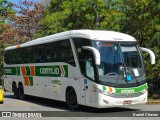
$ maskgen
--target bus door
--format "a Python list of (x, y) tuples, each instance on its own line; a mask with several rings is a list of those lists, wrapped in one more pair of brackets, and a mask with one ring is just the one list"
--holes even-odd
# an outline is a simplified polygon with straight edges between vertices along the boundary
[(81, 70), (84, 76), (81, 81), (80, 84), (81, 82), (82, 89), (81, 87), (82, 91), (81, 94), (84, 99), (82, 100), (85, 100), (85, 104), (91, 106), (95, 107), (94, 106), (96, 105), (97, 99), (95, 87), (96, 83), (95, 82), (96, 77), (95, 76), (95, 66), (93, 56), (93, 54), (85, 54), (81, 60), (80, 61)]

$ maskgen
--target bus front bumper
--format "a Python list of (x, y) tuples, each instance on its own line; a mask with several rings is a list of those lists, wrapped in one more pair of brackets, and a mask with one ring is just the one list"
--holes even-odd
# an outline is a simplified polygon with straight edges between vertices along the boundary
[(126, 98), (116, 98), (100, 94), (99, 93), (97, 108), (103, 108), (114, 107), (128, 105), (142, 104), (146, 104), (147, 102), (147, 100), (148, 92), (145, 93), (137, 97), (131, 97), (130, 99), (130, 97), (126, 95)]

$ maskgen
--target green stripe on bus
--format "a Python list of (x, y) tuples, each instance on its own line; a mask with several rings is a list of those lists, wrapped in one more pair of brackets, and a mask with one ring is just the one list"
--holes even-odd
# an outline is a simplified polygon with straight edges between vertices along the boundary
[(115, 88), (117, 94), (118, 93), (136, 93), (141, 91), (147, 88), (148, 88), (147, 83), (138, 87), (128, 88)]
[(31, 86), (33, 86), (33, 77), (29, 77), (30, 85)]
[(31, 71), (30, 73), (30, 67), (28, 66), (24, 67), (26, 68), (26, 75), (29, 76), (30, 76)]
[(68, 65), (63, 65), (65, 72), (65, 73), (64, 77), (68, 77)]
[[(68, 65), (62, 65), (60, 68), (60, 65), (57, 65), (53, 66), (35, 66), (35, 76), (46, 76), (51, 77), (49, 76), (56, 77), (68, 77)], [(4, 75), (22, 75), (20, 71), (21, 71), (20, 68), (21, 67), (4, 67)], [(26, 70), (26, 76), (31, 76), (31, 71), (29, 66), (25, 66)]]
[(16, 67), (4, 67), (4, 75), (17, 75), (17, 72)]
[(16, 67), (16, 72), (17, 70), (16, 75), (20, 75), (20, 67)]

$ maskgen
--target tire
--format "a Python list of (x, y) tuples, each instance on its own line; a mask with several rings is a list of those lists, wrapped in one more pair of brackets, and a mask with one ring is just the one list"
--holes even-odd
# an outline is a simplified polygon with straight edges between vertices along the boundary
[(69, 108), (73, 110), (77, 109), (79, 106), (77, 100), (77, 96), (74, 89), (71, 89), (67, 91), (66, 98), (66, 102)]
[(20, 84), (18, 89), (19, 93), (19, 99), (23, 100), (24, 98), (25, 100), (24, 88), (23, 89), (23, 84)]
[(19, 95), (17, 86), (14, 82), (12, 85), (12, 92), (14, 93), (14, 97), (17, 98), (19, 98)]
[(1, 102), (0, 103), (1, 104), (3, 104), (5, 102), (3, 101)]

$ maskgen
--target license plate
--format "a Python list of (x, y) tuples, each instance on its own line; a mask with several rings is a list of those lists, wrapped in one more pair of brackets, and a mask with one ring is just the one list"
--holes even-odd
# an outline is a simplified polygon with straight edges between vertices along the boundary
[(126, 100), (122, 103), (125, 105), (130, 105), (132, 102), (132, 100)]

